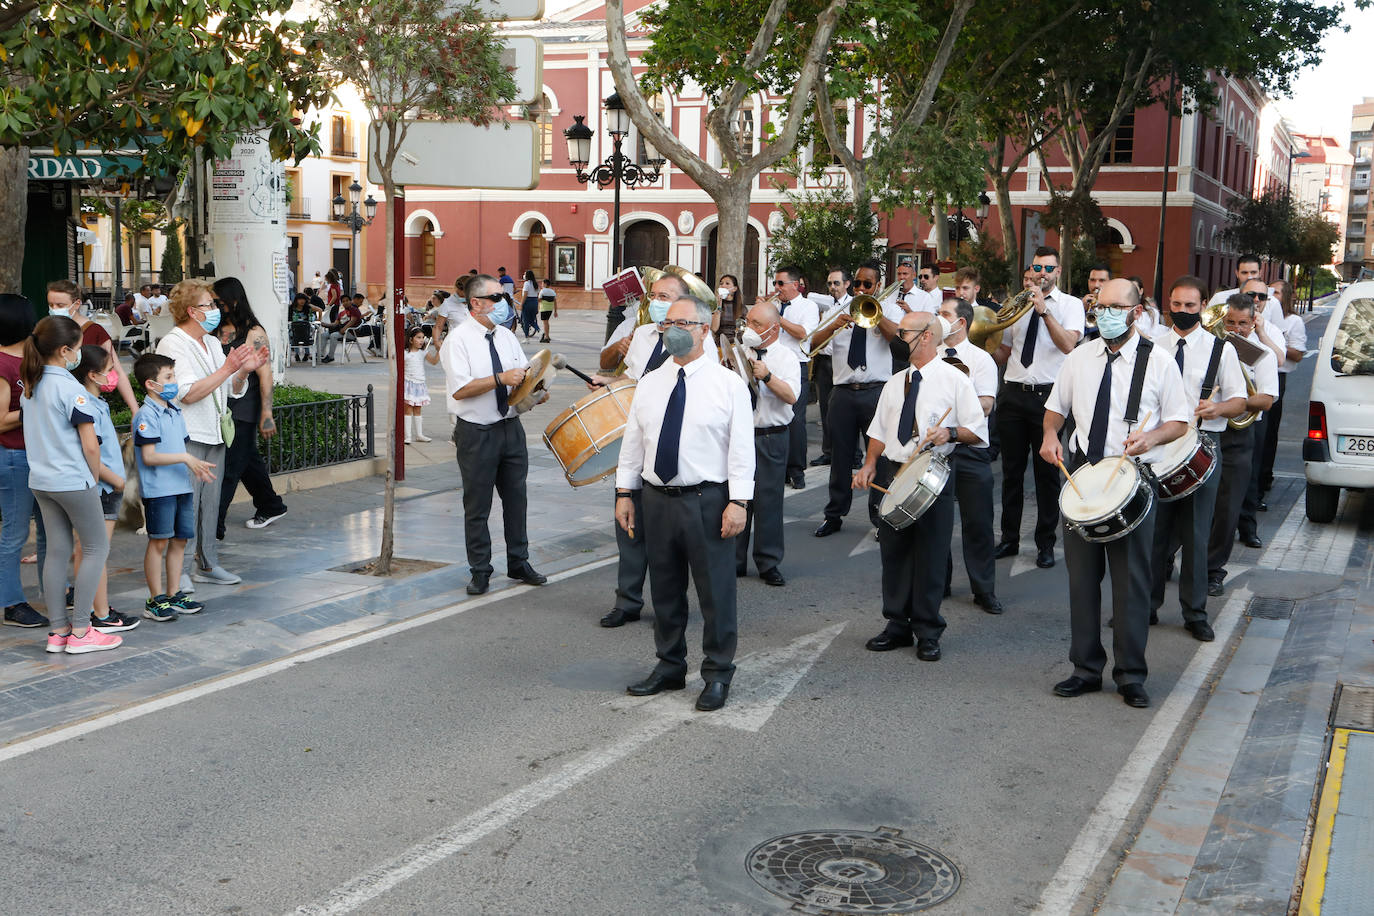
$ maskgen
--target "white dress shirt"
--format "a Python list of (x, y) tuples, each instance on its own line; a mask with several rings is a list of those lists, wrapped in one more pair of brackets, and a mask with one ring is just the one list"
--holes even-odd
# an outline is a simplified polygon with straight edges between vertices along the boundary
[[(1161, 327), (1154, 338), (1155, 344), (1177, 363), (1176, 355), (1179, 342), (1185, 343), (1182, 378), (1185, 396), (1195, 405), (1201, 400), (1203, 382), (1212, 357), (1213, 347), (1219, 339), (1197, 326), (1187, 337), (1179, 335), (1172, 327)], [(1213, 400), (1220, 402), (1247, 395), (1241, 364), (1234, 347), (1229, 343), (1223, 343), (1222, 350), (1214, 385)], [(1220, 432), (1227, 427), (1227, 418), (1203, 420), (1201, 428), (1213, 432)]]
[[(1307, 347), (1307, 338), (1306, 325), (1301, 316), (1297, 314), (1285, 316), (1281, 325), (1286, 343), (1287, 349), (1295, 349), (1305, 354)], [(1297, 368), (1302, 359), (1296, 360), (1286, 359), (1284, 363), (1278, 370), (1282, 373), (1290, 372)]]
[[(958, 359), (970, 369), (969, 376), (978, 397), (996, 397), (998, 390), (998, 368), (994, 359), (987, 351), (975, 345), (967, 337), (954, 347)], [(941, 357), (946, 357), (950, 344), (943, 344), (938, 352)]]
[[(1267, 325), (1271, 323), (1276, 327), (1282, 324), (1284, 317), (1280, 300), (1271, 289), (1267, 291), (1268, 296), (1262, 308), (1257, 310)], [(1208, 302), (1209, 306), (1226, 302), (1231, 296), (1239, 293), (1239, 288), (1231, 288), (1216, 292)]]
[[(656, 324), (648, 323), (634, 329), (630, 346), (625, 358), (627, 376), (636, 379), (641, 378), (647, 370), (649, 361), (660, 338), (660, 333)], [(707, 334), (704, 344), (704, 353), (719, 362), (719, 353), (712, 335)], [(672, 358), (667, 356), (665, 363)]]
[[(1021, 354), (1028, 327), (1033, 319), (1032, 315), (1023, 316), (1004, 333), (1003, 342), (1011, 347), (1004, 377), (1007, 382), (1042, 385), (1055, 383), (1067, 356), (1054, 342), (1042, 319), (1036, 335), (1032, 360), (1029, 366), (1022, 366)], [(1057, 287), (1045, 296), (1047, 311), (1061, 327), (1082, 336), (1085, 326), (1085, 315), (1081, 300), (1067, 294)]]
[(218, 415), (228, 412), (229, 398), (243, 395), (247, 387), (246, 378), (240, 382), (238, 392), (233, 391), (230, 379), (194, 403), (187, 404), (181, 398), (194, 383), (211, 375), (223, 365), (225, 358), (221, 344), (214, 336), (207, 334), (198, 342), (177, 326), (159, 341), (156, 352), (175, 361), (174, 372), (180, 394), (175, 403), (180, 409), (191, 441), (206, 445), (216, 445), (224, 443)]
[[(898, 438), (901, 411), (914, 370), (912, 366), (892, 376), (882, 389), (873, 419), (867, 431), (869, 437), (884, 443), (882, 455), (899, 465), (912, 457), (928, 430), (938, 422), (941, 427), (964, 427), (979, 437), (975, 447), (989, 446), (987, 422), (971, 381), (963, 372), (937, 357), (920, 368), (921, 380), (915, 406), (912, 438), (904, 445)], [(952, 441), (936, 448), (942, 455), (951, 452), (956, 443)]]
[[(853, 297), (847, 293), (837, 302), (834, 297), (819, 293), (809, 293), (808, 296), (817, 306), (820, 319), (824, 319), (827, 313), (838, 305), (847, 305)], [(832, 344), (828, 342), (817, 355), (831, 356), (833, 352)], [(786, 336), (785, 332), (781, 332)]]
[[(754, 427), (760, 429), (791, 424), (794, 413), (794, 406), (784, 402), (759, 379), (758, 384), (759, 393), (753, 416)], [(793, 353), (776, 342), (765, 348), (763, 361), (773, 375), (790, 389), (794, 397), (799, 397), (801, 384), (800, 364)], [(746, 348), (751, 357), (757, 358), (757, 351)]]
[(1263, 348), (1264, 352), (1260, 359), (1252, 366), (1244, 364), (1244, 370), (1250, 377), (1256, 389), (1256, 393), (1279, 397), (1277, 359), (1272, 351), (1264, 346), (1258, 335), (1253, 330), (1247, 339)]
[[(489, 425), (516, 415), (511, 408), (503, 418), (497, 406), (495, 389), (474, 397), (455, 399), (453, 394), (475, 379), (491, 377), (494, 373), (487, 335), (492, 333), (503, 370), (527, 367), (528, 361), (514, 334), (503, 326), (497, 326), (491, 332), (475, 318), (469, 317), (448, 333), (440, 349), (440, 363), (445, 375), (446, 401), (449, 414), (476, 425)], [(513, 386), (507, 386), (508, 395)]]
[[(892, 358), (889, 343), (877, 326), (866, 330), (849, 324), (831, 336), (832, 349), (832, 378), (834, 384), (839, 385), (884, 382), (892, 376)], [(855, 333), (864, 334), (866, 363), (863, 368), (855, 369), (849, 365), (849, 350)], [(894, 322), (900, 322), (903, 316), (895, 299), (881, 305), (883, 316)]]
[[(820, 313), (816, 303), (805, 296), (798, 296), (785, 305), (780, 299), (776, 304), (782, 317), (789, 322), (801, 325), (807, 335), (815, 330), (819, 323)], [(802, 340), (793, 337), (784, 330), (780, 334), (779, 339), (783, 346), (792, 351), (801, 363), (809, 363), (809, 356), (807, 350), (803, 349)]]
[[(885, 313), (889, 306), (896, 309), (899, 318), (908, 311), (915, 311), (937, 313), (941, 299), (937, 293), (928, 293), (913, 284), (912, 289), (903, 294), (896, 292), (888, 299), (883, 302)], [(898, 301), (899, 299), (907, 305), (904, 311)]]
[[(616, 475), (618, 489), (639, 489), (644, 482), (661, 486), (692, 486), (705, 482), (727, 482), (730, 499), (748, 500), (753, 498), (755, 469), (753, 419), (748, 389), (741, 377), (705, 353), (683, 367), (673, 360), (642, 378), (637, 387), (626, 423)], [(654, 470), (661, 430), (671, 394), (677, 383), (680, 369), (685, 370), (686, 400), (679, 442), (678, 475), (667, 482), (660, 480)]]
[[(1070, 447), (1086, 455), (1098, 391), (1106, 368), (1108, 347), (1100, 338), (1077, 348), (1067, 355), (1045, 406), (1064, 417), (1072, 416), (1077, 424)], [(1182, 379), (1172, 356), (1159, 346), (1154, 346), (1150, 352), (1135, 429), (1149, 415), (1148, 430), (1173, 421), (1192, 422), (1196, 401), (1190, 404), (1184, 390)], [(1128, 400), (1141, 338), (1133, 333), (1119, 351), (1121, 356), (1112, 363), (1111, 393), (1104, 455), (1121, 455), (1124, 451), (1124, 439), (1134, 428), (1128, 429), (1124, 416)], [(1136, 457), (1145, 462), (1151, 462), (1159, 458), (1160, 448), (1156, 447)]]

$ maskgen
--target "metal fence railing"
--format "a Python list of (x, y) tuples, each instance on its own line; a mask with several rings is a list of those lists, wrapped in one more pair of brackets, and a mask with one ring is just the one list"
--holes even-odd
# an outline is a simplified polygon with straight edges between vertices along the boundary
[(273, 474), (331, 465), (375, 457), (375, 412), (373, 388), (369, 384), (366, 394), (341, 396), (319, 401), (274, 406), (273, 411), (278, 433), (273, 438), (259, 443), (265, 457), (269, 472)]

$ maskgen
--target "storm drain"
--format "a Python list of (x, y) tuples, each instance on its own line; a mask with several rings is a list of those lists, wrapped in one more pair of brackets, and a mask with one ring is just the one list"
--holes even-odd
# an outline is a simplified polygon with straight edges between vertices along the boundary
[(1336, 728), (1344, 728), (1374, 731), (1374, 688), (1363, 686), (1343, 685), (1341, 687), (1332, 725)]
[(960, 872), (949, 859), (927, 846), (902, 838), (899, 830), (880, 826), (876, 831), (814, 831), (776, 837), (754, 848), (747, 858), (747, 872), (764, 890), (793, 903), (792, 910), (812, 914), (901, 914), (925, 909), (949, 899), (959, 888)]
[(1290, 619), (1296, 602), (1292, 599), (1269, 597), (1254, 597), (1249, 600), (1245, 612), (1246, 616), (1270, 619)]

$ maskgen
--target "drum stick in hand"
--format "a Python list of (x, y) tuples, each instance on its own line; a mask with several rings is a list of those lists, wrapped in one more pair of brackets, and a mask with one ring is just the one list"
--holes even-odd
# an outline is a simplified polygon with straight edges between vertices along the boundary
[[(1117, 462), (1112, 469), (1112, 474), (1115, 474), (1120, 468), (1128, 456), (1125, 453), (1125, 449), (1123, 445), (1123, 453), (1119, 458)], [(1148, 411), (1139, 423), (1137, 428), (1143, 428), (1150, 420), (1152, 413)]]
[(1061, 459), (1059, 459), (1056, 464), (1063, 474), (1066, 480), (1081, 500), (1085, 499), (1074, 481), (1071, 475), (1067, 470)]
[(946, 409), (937, 422), (929, 427), (920, 445), (916, 451), (917, 454), (925, 450), (931, 439), (935, 431), (943, 427), (944, 420), (948, 417), (952, 410), (952, 407)]

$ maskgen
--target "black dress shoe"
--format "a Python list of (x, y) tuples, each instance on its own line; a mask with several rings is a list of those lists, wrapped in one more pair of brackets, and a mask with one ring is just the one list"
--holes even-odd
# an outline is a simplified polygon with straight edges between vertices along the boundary
[(1102, 688), (1101, 680), (1091, 681), (1074, 675), (1056, 684), (1053, 689), (1054, 694), (1061, 697), (1077, 697), (1088, 693), (1099, 692)]
[(943, 592), (943, 597), (948, 598), (952, 596), (952, 585), (946, 585)]
[(653, 673), (643, 681), (627, 686), (627, 693), (634, 696), (650, 696), (666, 691), (683, 689), (685, 685), (685, 678), (670, 678), (657, 673)]
[(695, 708), (699, 711), (713, 711), (718, 710), (724, 706), (729, 692), (729, 684), (717, 682), (710, 682), (704, 687), (695, 704)]
[(1258, 503), (1257, 507), (1258, 511), (1267, 512), (1268, 508), (1267, 501), (1262, 498)]
[(1019, 544), (1011, 542), (1002, 542), (995, 547), (994, 554), (994, 559), (1000, 559), (1015, 556), (1019, 551)]
[(805, 485), (804, 471), (796, 471), (789, 475), (788, 480), (789, 486), (794, 489), (803, 489)]
[(1148, 695), (1141, 684), (1133, 683), (1118, 686), (1117, 691), (1122, 697), (1126, 705), (1136, 708), (1147, 708), (1151, 704)]
[(1251, 548), (1263, 548), (1263, 541), (1255, 534), (1249, 534), (1241, 536), (1241, 540), (1244, 545)]
[(1054, 567), (1056, 562), (1053, 548), (1042, 548), (1037, 552), (1036, 564), (1038, 568), (1046, 569)]
[(1151, 611), (1148, 623), (1150, 626), (1154, 626), (1159, 623), (1159, 619), (1157, 611)]
[(814, 533), (815, 537), (826, 537), (839, 531), (842, 527), (842, 523), (840, 519), (827, 517)]
[(917, 640), (916, 653), (919, 660), (932, 662), (940, 660), (941, 656), (941, 651), (938, 639), (925, 638)]
[(639, 612), (627, 612), (619, 608), (615, 608), (599, 620), (600, 626), (607, 628), (614, 628), (622, 626), (628, 622), (638, 621), (641, 616)]
[(737, 566), (736, 571), (736, 577), (738, 578), (747, 577), (748, 573), (747, 571), (747, 567), (743, 566)]
[(885, 631), (865, 642), (865, 648), (871, 651), (883, 652), (911, 646), (915, 643), (912, 634), (893, 634)]
[(526, 563), (520, 567), (508, 571), (507, 577), (513, 579), (535, 586), (541, 586), (547, 583), (547, 577), (535, 571), (529, 563)]
[(765, 584), (777, 587), (785, 586), (786, 581), (780, 571), (775, 568), (760, 574), (760, 577)]
[(1215, 640), (1215, 634), (1212, 628), (1208, 622), (1203, 620), (1185, 622), (1185, 627), (1193, 638), (1201, 642), (1210, 642)]
[(1213, 597), (1221, 597), (1224, 593), (1223, 582), (1213, 580), (1208, 582), (1207, 589), (1208, 596)]
[(999, 615), (1004, 612), (1004, 607), (998, 598), (993, 594), (980, 594), (974, 596), (975, 603), (982, 608), (989, 614)]
[(480, 595), (486, 593), (489, 588), (490, 573), (473, 573), (471, 579), (466, 588), (468, 595)]
[(809, 463), (811, 467), (829, 466), (831, 463), (831, 457), (828, 455), (820, 455), (814, 459)]

